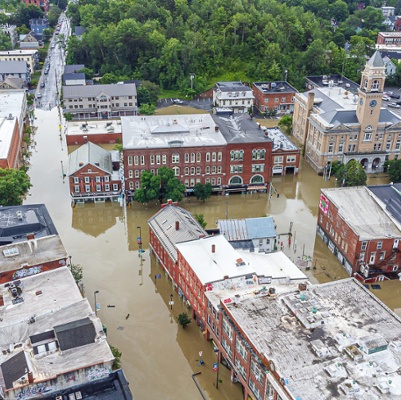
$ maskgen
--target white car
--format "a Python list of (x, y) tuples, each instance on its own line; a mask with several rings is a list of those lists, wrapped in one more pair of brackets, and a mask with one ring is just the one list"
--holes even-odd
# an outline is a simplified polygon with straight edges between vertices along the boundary
[(393, 103), (389, 103), (388, 106), (389, 107), (396, 108), (400, 108), (401, 106), (399, 104), (392, 102)]
[(390, 101), (391, 99), (392, 98), (386, 95), (383, 95), (382, 100), (385, 101)]

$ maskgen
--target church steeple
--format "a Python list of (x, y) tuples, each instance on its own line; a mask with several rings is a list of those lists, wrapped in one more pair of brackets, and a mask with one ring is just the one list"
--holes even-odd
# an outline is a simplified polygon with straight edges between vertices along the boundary
[(380, 107), (381, 107), (385, 81), (385, 66), (379, 51), (376, 51), (366, 64), (362, 74), (360, 86), (358, 93), (358, 103), (356, 113), (362, 131), (369, 127), (373, 130), (376, 130), (380, 114)]

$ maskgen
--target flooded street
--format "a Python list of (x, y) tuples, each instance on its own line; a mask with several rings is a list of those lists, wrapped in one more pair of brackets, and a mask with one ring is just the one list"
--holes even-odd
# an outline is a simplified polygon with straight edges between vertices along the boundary
[[(36, 147), (33, 151), (29, 173), (33, 185), (26, 203), (45, 203), (73, 263), (84, 266), (84, 287), (86, 296), (94, 306), (94, 291), (98, 290), (97, 299), (101, 306), (98, 315), (107, 326), (109, 343), (123, 352), (122, 364), (135, 399), (202, 399), (192, 377), (193, 373), (202, 372), (195, 377), (210, 399), (223, 399), (238, 400), (242, 398), (240, 385), (230, 383), (228, 369), (220, 368), (220, 382), (216, 390), (216, 374), (211, 370), (216, 358), (210, 343), (206, 342), (196, 325), (192, 324), (184, 331), (175, 321), (177, 314), (188, 310), (173, 290), (158, 264), (149, 253), (147, 219), (159, 210), (159, 204), (141, 205), (137, 203), (125, 212), (117, 203), (89, 204), (71, 207), (67, 182), (63, 183), (63, 173), (68, 174), (68, 157), (64, 141), (59, 138), (57, 109), (50, 111), (35, 110), (37, 129), (35, 136)], [(324, 181), (304, 162), (298, 176), (273, 177), (273, 184), (279, 196), (275, 193), (270, 200), (267, 194), (258, 194), (215, 196), (202, 203), (191, 197), (185, 198), (180, 205), (192, 212), (203, 213), (208, 224), (206, 228), (214, 228), (216, 220), (227, 218), (256, 217), (270, 215), (274, 217), (284, 252), (295, 262), (304, 261), (311, 268), (307, 272), (313, 281), (325, 282), (347, 276), (343, 268), (319, 238), (315, 240), (317, 207), (321, 187), (335, 187), (335, 179)], [(391, 308), (401, 308), (401, 282), (394, 281), (389, 283), (381, 282), (382, 289), (374, 292)], [(140, 230), (141, 226), (144, 254), (143, 259), (139, 258), (137, 240)], [(388, 183), (376, 176), (369, 180), (369, 184)], [(203, 351), (204, 366), (198, 367), (199, 351)], [(170, 292), (174, 295), (173, 311), (168, 304)], [(289, 243), (287, 234), (291, 228), (293, 241)], [(162, 274), (162, 279), (153, 280), (156, 274)]]

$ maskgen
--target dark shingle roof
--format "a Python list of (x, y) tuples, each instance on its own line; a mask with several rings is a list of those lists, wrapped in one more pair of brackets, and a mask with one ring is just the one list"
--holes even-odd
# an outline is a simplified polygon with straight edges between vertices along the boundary
[(63, 79), (64, 81), (73, 80), (80, 80), (85, 79), (85, 73), (68, 73), (63, 75)]
[(401, 222), (401, 183), (396, 184), (368, 186), (368, 189), (386, 205), (386, 210), (399, 222)]
[(28, 366), (26, 361), (25, 352), (21, 351), (3, 363), (1, 365), (1, 369), (3, 376), (5, 384), (6, 389), (11, 389), (13, 386), (13, 382), (19, 379), (23, 376), (28, 373)]
[(62, 351), (90, 344), (95, 342), (96, 333), (95, 328), (92, 322), (88, 317), (84, 319), (78, 320), (65, 324), (54, 327), (55, 333)]
[(375, 51), (375, 52), (367, 63), (369, 66), (377, 68), (380, 67), (384, 67), (384, 64), (379, 50)]
[(76, 73), (77, 72), (85, 68), (85, 65), (81, 64), (75, 64), (73, 65), (65, 65), (64, 70), (64, 74)]

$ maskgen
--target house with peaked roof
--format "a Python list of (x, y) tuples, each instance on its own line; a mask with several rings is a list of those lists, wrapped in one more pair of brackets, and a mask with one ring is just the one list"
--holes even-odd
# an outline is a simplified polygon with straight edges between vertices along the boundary
[(385, 66), (386, 76), (389, 77), (393, 76), (395, 74), (396, 70), (396, 66), (392, 60), (388, 57), (386, 56), (382, 58)]
[(376, 51), (366, 64), (362, 74), (360, 86), (345, 83), (343, 79), (337, 80), (326, 78), (326, 84), (321, 86), (317, 81), (315, 88), (307, 92), (296, 94), (293, 119), (293, 135), (304, 146), (306, 161), (319, 173), (324, 173), (333, 161), (338, 161), (346, 164), (351, 160), (355, 160), (361, 164), (367, 173), (383, 172), (384, 161), (399, 158), (401, 147), (401, 118), (388, 109), (381, 107), (386, 76), (385, 65), (379, 51)]
[(20, 78), (24, 80), (24, 85), (28, 85), (31, 80), (31, 72), (27, 62), (22, 60), (23, 61), (0, 61), (0, 81), (3, 82), (8, 78)]
[(20, 35), (20, 49), (38, 49), (39, 47), (39, 43), (38, 39), (31, 33), (26, 34), (28, 35)]
[(218, 220), (217, 223), (220, 233), (224, 236), (235, 249), (248, 250), (252, 252), (262, 252), (269, 253), (275, 250), (276, 236), (276, 231), (273, 217), (261, 217), (259, 218), (233, 219)]
[(116, 200), (121, 196), (122, 184), (122, 177), (120, 173), (120, 156), (118, 150), (108, 151), (95, 144), (88, 142), (80, 147), (69, 155), (68, 176), (71, 197), (73, 202), (97, 201)]
[(137, 114), (137, 93), (135, 84), (108, 84), (104, 85), (79, 85), (63, 86), (64, 113), (68, 113), (73, 114), (73, 119), (108, 119), (113, 117), (126, 116), (133, 116)]

